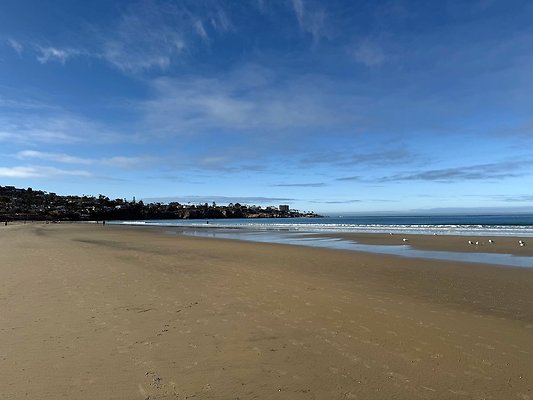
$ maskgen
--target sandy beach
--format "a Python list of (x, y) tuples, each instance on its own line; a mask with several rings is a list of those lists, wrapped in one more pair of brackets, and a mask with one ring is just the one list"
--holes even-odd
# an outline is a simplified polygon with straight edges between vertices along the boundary
[[(533, 269), (423, 260), (336, 250), (166, 235), (159, 230), (83, 224), (29, 224), (0, 226), (0, 398), (9, 399), (371, 399), (533, 399)], [(412, 237), (411, 245), (440, 250), (473, 251), (465, 242), (471, 238)], [(530, 255), (531, 245), (519, 250), (516, 238), (497, 239), (491, 251)], [(399, 239), (368, 235), (357, 240), (380, 243)]]

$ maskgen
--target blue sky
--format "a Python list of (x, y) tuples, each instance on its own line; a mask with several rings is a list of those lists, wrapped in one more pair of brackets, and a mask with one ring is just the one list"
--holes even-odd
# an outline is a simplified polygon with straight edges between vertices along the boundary
[(3, 0), (0, 6), (0, 184), (34, 188), (65, 194), (83, 194), (199, 202), (272, 204), (287, 203), (296, 208), (328, 213), (428, 210), (457, 208), (531, 210), (533, 201), (533, 3), (527, 1), (474, 0), (470, 1), (329, 1), (289, 0), (211, 1)]

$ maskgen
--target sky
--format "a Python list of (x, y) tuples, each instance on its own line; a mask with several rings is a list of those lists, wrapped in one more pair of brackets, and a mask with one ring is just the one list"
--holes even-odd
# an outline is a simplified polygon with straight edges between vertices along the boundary
[(533, 211), (533, 2), (513, 0), (428, 1), (414, 0), (339, 1), (287, 0), (139, 0), (2, 0), (0, 7), (0, 184), (38, 189), (62, 194), (95, 195), (151, 201), (210, 202), (266, 205), (289, 204), (292, 208), (329, 214), (458, 210)]

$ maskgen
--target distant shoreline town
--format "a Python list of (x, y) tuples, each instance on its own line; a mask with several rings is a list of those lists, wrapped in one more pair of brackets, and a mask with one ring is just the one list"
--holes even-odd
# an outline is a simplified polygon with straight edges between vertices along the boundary
[(140, 201), (121, 199), (110, 199), (103, 195), (95, 196), (77, 196), (71, 195), (63, 196), (53, 193), (30, 188), (22, 189), (11, 186), (0, 186), (0, 221), (73, 221), (118, 220), (171, 219), (208, 219), (241, 218), (285, 218), (306, 217), (311, 218), (322, 217), (312, 212), (303, 213), (297, 210), (290, 209), (289, 205), (270, 206), (264, 207), (252, 205), (230, 204), (223, 206), (214, 203), (192, 204), (182, 204), (178, 202), (162, 203), (146, 203)]

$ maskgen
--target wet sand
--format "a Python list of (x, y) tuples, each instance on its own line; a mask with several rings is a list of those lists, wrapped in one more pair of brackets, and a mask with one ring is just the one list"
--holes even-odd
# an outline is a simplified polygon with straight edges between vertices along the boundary
[[(518, 256), (533, 256), (533, 238), (527, 237), (495, 237), (477, 236), (430, 235), (394, 234), (395, 235), (366, 233), (341, 233), (337, 234), (326, 234), (314, 235), (318, 237), (325, 237), (340, 238), (348, 240), (352, 240), (362, 244), (381, 245), (400, 245), (407, 244), (416, 249), (425, 250), (463, 252), (476, 252), (506, 254), (510, 254)], [(519, 246), (519, 239), (525, 242), (524, 246)], [(489, 243), (490, 238), (495, 243)], [(409, 241), (403, 242), (404, 237)], [(473, 246), (467, 242), (474, 242)]]
[(344, 251), (224, 240), (169, 236), (155, 230), (95, 225), (16, 225), (0, 228), (0, 332), (1, 398), (150, 399), (510, 399), (533, 399), (533, 270), (526, 269), (410, 259)]

